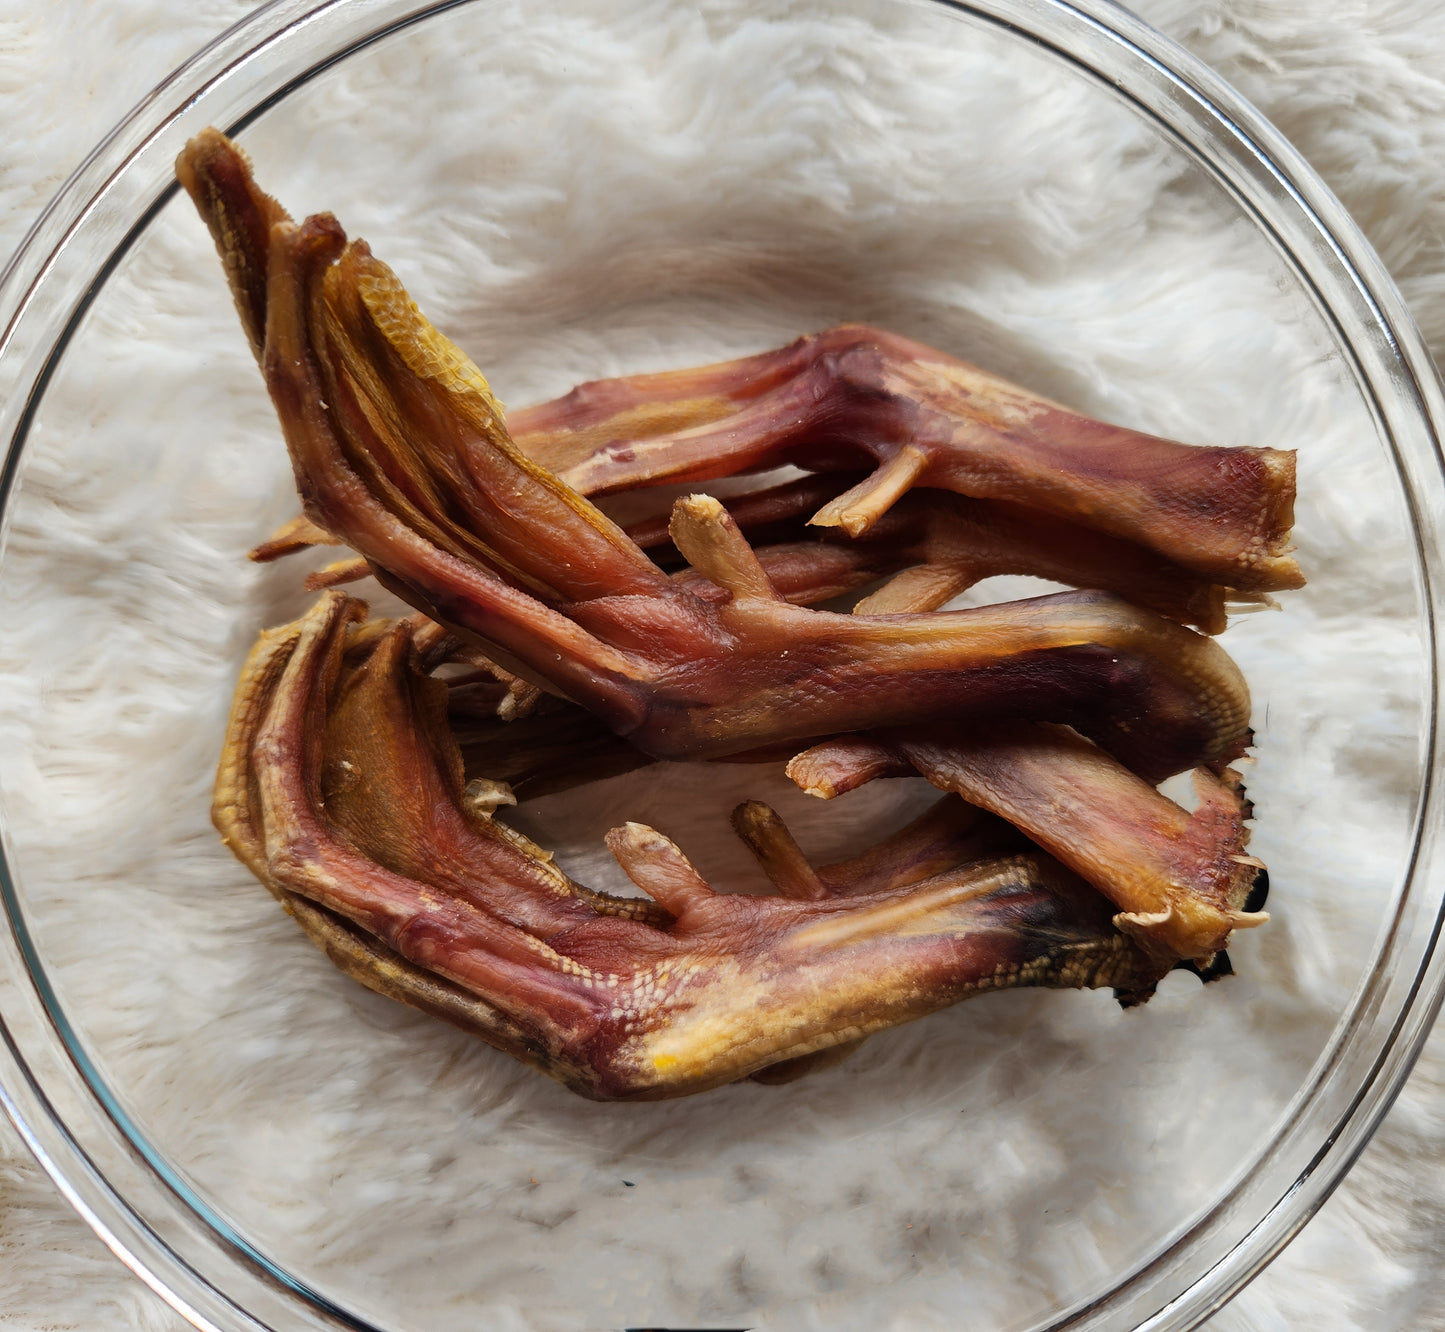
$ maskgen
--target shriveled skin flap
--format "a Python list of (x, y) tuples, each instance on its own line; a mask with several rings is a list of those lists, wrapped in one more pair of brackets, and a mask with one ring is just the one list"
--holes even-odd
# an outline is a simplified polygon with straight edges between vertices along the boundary
[[(795, 1062), (989, 990), (1019, 985), (1104, 986), (1147, 994), (1166, 967), (1113, 927), (1109, 904), (1041, 851), (975, 858), (988, 848), (989, 815), (955, 814), (906, 829), (878, 854), (815, 872), (795, 897), (716, 895), (666, 836), (638, 823), (614, 829), (607, 843), (633, 879), (656, 903), (586, 891), (557, 870), (546, 853), (469, 803), (445, 717), (445, 687), (420, 670), (413, 621), (360, 633), (365, 606), (333, 591), (297, 623), (264, 634), (249, 660), (236, 698), (215, 793), (214, 818), (228, 844), (347, 972), (382, 992), (452, 1020), (591, 1097), (652, 1099), (687, 1094)], [(803, 880), (780, 875), (785, 891)]]

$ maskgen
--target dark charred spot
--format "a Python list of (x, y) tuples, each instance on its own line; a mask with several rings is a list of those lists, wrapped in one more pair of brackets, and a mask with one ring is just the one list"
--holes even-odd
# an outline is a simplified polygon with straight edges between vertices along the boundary
[(1122, 1009), (1128, 1009), (1139, 1006), (1147, 1002), (1154, 995), (1156, 988), (1153, 984), (1143, 988), (1131, 990), (1115, 989), (1112, 994)]
[(1243, 910), (1248, 913), (1262, 911), (1268, 899), (1270, 884), (1268, 870), (1261, 867), (1257, 872), (1251, 886), (1250, 890), (1243, 903)]

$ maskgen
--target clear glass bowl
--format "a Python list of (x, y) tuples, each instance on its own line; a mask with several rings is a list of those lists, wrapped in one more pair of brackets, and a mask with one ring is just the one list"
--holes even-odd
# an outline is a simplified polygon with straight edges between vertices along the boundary
[[(1360, 1150), (1404, 1078), (1441, 999), (1436, 671), (1442, 511), (1439, 388), (1418, 336), (1375, 256), (1320, 182), (1251, 107), (1185, 54), (1104, 0), (753, 4), (354, 0), (315, 7), (285, 1), (265, 7), (179, 70), (98, 148), (42, 218), (0, 285), (0, 410), (5, 438), (3, 877), (0, 1093), (54, 1181), (121, 1258), (199, 1326), (211, 1328), (1073, 1328), (1193, 1326), (1240, 1288), (1312, 1214)], [(1004, 993), (877, 1038), (843, 1067), (781, 1089), (745, 1084), (670, 1105), (589, 1105), (466, 1037), (371, 996), (333, 972), (218, 843), (208, 824), (208, 786), (236, 667), (256, 630), (301, 606), (296, 566), (255, 569), (242, 556), (294, 503), (280, 439), (202, 229), (170, 180), (176, 150), (207, 123), (239, 133), (269, 186), (296, 211), (330, 207), (397, 266), (424, 306), (519, 404), (583, 378), (738, 354), (846, 319), (865, 319), (949, 348), (1096, 414), (1179, 437), (1300, 449), (1299, 546), (1311, 586), (1227, 633), (1257, 697), (1256, 846), (1273, 868), (1273, 924), (1238, 941), (1235, 979), (1206, 991), (1180, 974), (1141, 1012), (1120, 1014), (1104, 994)], [(624, 812), (673, 830), (718, 880), (741, 882), (735, 854), (711, 830), (742, 789), (787, 802), (776, 775), (657, 769), (524, 816), (595, 882), (597, 832)], [(819, 850), (846, 844), (922, 797), (906, 783), (859, 796), (850, 811), (788, 807)]]

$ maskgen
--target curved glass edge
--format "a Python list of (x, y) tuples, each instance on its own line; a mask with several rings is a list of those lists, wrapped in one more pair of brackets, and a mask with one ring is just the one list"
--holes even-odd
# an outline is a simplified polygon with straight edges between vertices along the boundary
[[(63, 1071), (50, 1080), (33, 1066), (44, 1061), (31, 1055), (29, 1067), (11, 1023), (0, 1024), (0, 1102), (25, 1143), (67, 1201), (107, 1247), (137, 1277), (173, 1309), (204, 1332), (256, 1332), (283, 1327), (314, 1328), (355, 1325), (294, 1318), (295, 1304), (268, 1309), (274, 1298), (268, 1290), (232, 1290), (232, 1299), (198, 1271), (211, 1265), (204, 1253), (185, 1251), (196, 1248), (194, 1234), (173, 1233), (155, 1199), (146, 1196), (153, 1182), (139, 1175), (125, 1203), (118, 1206), (113, 1171), (124, 1173), (129, 1145), (120, 1140), (114, 1126), (102, 1122), (99, 1108), (74, 1106), (64, 1117), (40, 1086), (61, 1084), (64, 1096)], [(6, 1013), (15, 1015), (13, 987), (0, 988)], [(80, 1123), (89, 1146), (83, 1149), (64, 1122)], [(141, 1217), (159, 1213), (158, 1230)], [(14, 1027), (28, 1025), (24, 1016)]]
[[(171, 170), (176, 153), (193, 132), (215, 123), (237, 133), (298, 84), (364, 46), (406, 26), (470, 0), (270, 0), (194, 55), (141, 100), (78, 166), (34, 222), (0, 274), (0, 428), (8, 442), (0, 475), (0, 557), (4, 551), (9, 522), (6, 502), (23, 442), (24, 426), (42, 396), (55, 360), (52, 334), (60, 322), (35, 309), (43, 288), (75, 295), (63, 326), (68, 328), (86, 308), (132, 240), (177, 188)], [(256, 68), (282, 48), (294, 58), (262, 73)]]
[[(273, 0), (207, 45), (146, 96), (86, 158), (35, 222), (0, 277), (0, 436), (8, 440), (0, 474), (0, 559), (9, 525), (8, 501), (28, 427), (68, 338), (111, 272), (160, 207), (176, 192), (171, 166), (183, 142), (205, 125), (220, 124), (235, 133), (307, 78), (375, 40), (466, 0), (324, 0)], [(199, 1198), (128, 1120), (90, 1064), (53, 993), (32, 948), (9, 866), (15, 861), (4, 821), (0, 817), (0, 893), (12, 930), (0, 936), (0, 1103), (43, 1169), (107, 1247), (178, 1313), (206, 1332), (250, 1332), (254, 1329), (348, 1329), (382, 1332), (301, 1284), (255, 1249)]]
[[(1277, 131), (1206, 67), (1109, 0), (933, 0), (961, 14), (1005, 28), (1068, 61), (1147, 113), (1254, 215), (1357, 353), (1354, 366), (1416, 495), (1415, 521), (1427, 610), (1434, 628), (1445, 512), (1438, 442), (1430, 423), (1445, 419), (1440, 385), (1422, 340), (1386, 272), (1342, 207)], [(350, 50), (460, 1), (413, 5), (377, 0), (273, 0), (201, 52), (150, 94), (84, 162), (35, 225), (0, 279), (1, 426), (13, 437), (0, 487), (2, 503), (23, 441), (14, 431), (43, 393), (56, 327), (73, 323), (136, 228), (123, 219), (148, 216), (169, 194), (169, 162), (184, 139), (203, 123), (239, 124), (315, 69), (308, 52)], [(1112, 1327), (1185, 1328), (1197, 1325), (1255, 1275), (1319, 1207), (1363, 1147), (1409, 1072), (1445, 992), (1445, 962), (1436, 946), (1441, 919), (1420, 888), (1442, 879), (1433, 831), (1417, 848), (1416, 865), (1390, 933), (1404, 965), (1369, 981), (1277, 1144), (1230, 1196), (1109, 1295), (1051, 1322), (1050, 1329)], [(122, 1133), (65, 1041), (14, 935), (0, 944), (0, 1011), (7, 1020), (0, 1052), (0, 1100), (59, 1188), (114, 1252), (186, 1317), (205, 1329), (366, 1326), (338, 1309), (300, 1308), (285, 1290), (306, 1294), (275, 1267), (268, 1273), (217, 1236), (199, 1242), (185, 1196), (165, 1188), (141, 1143)], [(1305, 1140), (1299, 1109), (1332, 1100), (1335, 1128), (1319, 1150)], [(288, 58), (266, 73), (266, 100), (250, 97), (262, 52), (273, 58), (284, 41)], [(1433, 830), (1440, 822), (1438, 785), (1431, 780), (1424, 795), (1420, 826)], [(1359, 1011), (1397, 1014), (1385, 1037), (1369, 1040)], [(1438, 723), (1438, 644), (1431, 689), (1431, 770)], [(59, 313), (39, 301), (41, 283), (74, 301)], [(1283, 238), (1302, 224), (1307, 245), (1293, 249)], [(84, 1147), (65, 1125), (84, 1126)]]
[[(1377, 956), (1394, 947), (1400, 965), (1369, 977), (1286, 1117), (1280, 1136), (1252, 1173), (1215, 1207), (1107, 1298), (1055, 1320), (1048, 1331), (1123, 1326), (1156, 1330), (1194, 1327), (1222, 1306), (1274, 1257), (1322, 1205), (1366, 1145), (1408, 1076), (1441, 1006), (1445, 960), (1438, 946), (1442, 923), (1440, 850), (1439, 729), (1441, 549), (1444, 532), (1438, 423), (1445, 419), (1445, 401), (1436, 367), (1392, 279), (1345, 209), (1287, 140), (1214, 72), (1111, 0), (1077, 0), (1069, 6), (1083, 22), (1067, 51), (1052, 49), (1149, 114), (1253, 216), (1313, 295), (1320, 313), (1333, 327), (1408, 485), (1424, 605), (1433, 644), (1425, 757), (1426, 782), (1419, 805), (1411, 870), (1392, 923), (1377, 945)], [(976, 0), (960, 8), (988, 12), (1024, 37), (1013, 5)], [(1188, 1289), (1169, 1297), (1185, 1261), (1198, 1268), (1204, 1266)], [(1396, 1014), (1384, 1035), (1366, 1031), (1366, 1020), (1382, 1012)], [(1320, 1112), (1333, 1111), (1334, 1128), (1318, 1149)], [(1303, 246), (1291, 245), (1286, 236), (1304, 220)], [(1024, 6), (1031, 14), (1055, 7), (1044, 0)], [(1305, 1124), (1306, 1107), (1317, 1117)]]

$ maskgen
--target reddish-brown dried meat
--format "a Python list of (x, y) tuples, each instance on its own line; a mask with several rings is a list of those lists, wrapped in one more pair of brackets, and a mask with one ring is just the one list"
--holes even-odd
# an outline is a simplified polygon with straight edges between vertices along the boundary
[(422, 319), (392, 274), (327, 218), (273, 227), (265, 366), (309, 516), (367, 558), (386, 583), (431, 616), (472, 637), (500, 663), (581, 703), (643, 751), (663, 758), (733, 753), (768, 742), (945, 716), (1011, 713), (1072, 724), (1150, 776), (1238, 756), (1247, 741), (1248, 692), (1229, 658), (1207, 639), (1106, 594), (1077, 593), (969, 611), (908, 616), (843, 616), (796, 608), (778, 597), (752, 551), (719, 504), (703, 496), (677, 502), (672, 527), (674, 542), (696, 570), (730, 595), (722, 602), (702, 599), (667, 578), (615, 524), (513, 446), (480, 372)]
[[(586, 384), (557, 400), (513, 414), (507, 421), (518, 446), (585, 495), (669, 481), (705, 480), (786, 461), (835, 472), (877, 463), (877, 471), (840, 493), (833, 481), (815, 498), (812, 522), (860, 536), (915, 486), (939, 487), (990, 502), (953, 510), (955, 534), (937, 512), (930, 523), (938, 555), (906, 574), (873, 611), (930, 609), (992, 564), (1007, 572), (1035, 572), (1078, 586), (1104, 588), (1217, 633), (1226, 594), (1250, 598), (1303, 583), (1287, 546), (1294, 496), (1294, 455), (1276, 450), (1186, 446), (1084, 418), (933, 349), (875, 329), (849, 325), (740, 362)], [(290, 219), (280, 204), (256, 186), (244, 155), (220, 134), (206, 130), (181, 155), (177, 172), (215, 236), (246, 331), (259, 358), (264, 333), (270, 225)], [(298, 518), (253, 553), (265, 560), (331, 537), (309, 520)], [(367, 566), (355, 560), (332, 571), (331, 582), (361, 575)], [(1040, 516), (1067, 520), (1050, 529)]]
[(812, 899), (715, 895), (667, 837), (638, 823), (614, 829), (607, 842), (631, 878), (657, 902), (593, 894), (565, 877), (542, 850), (469, 804), (445, 719), (445, 687), (421, 672), (407, 621), (352, 642), (365, 607), (333, 591), (299, 622), (265, 634), (249, 660), (237, 693), (216, 789), (214, 818), (227, 842), (345, 971), (381, 992), (458, 1023), (592, 1098), (649, 1099), (692, 1093), (840, 1046), (987, 990), (1023, 985), (1102, 986), (1147, 993), (1165, 969), (1112, 927), (1110, 907), (1095, 892), (1039, 851), (959, 864), (901, 884), (852, 882), (851, 892)]
[(527, 452), (579, 490), (599, 495), (645, 483), (700, 481), (789, 462), (811, 470), (847, 470), (872, 461), (878, 470), (819, 510), (811, 521), (857, 534), (871, 526), (911, 487), (919, 484), (1028, 506), (1137, 543), (1213, 582), (1245, 591), (1281, 590), (1303, 584), (1286, 542), (1293, 522), (1294, 454), (1271, 449), (1184, 445), (1084, 417), (942, 352), (878, 329), (848, 324), (774, 351), (718, 365), (587, 384), (555, 402), (514, 414), (509, 424)]

